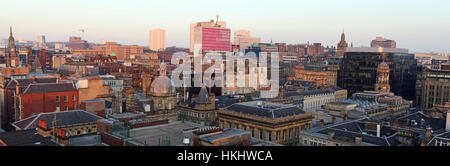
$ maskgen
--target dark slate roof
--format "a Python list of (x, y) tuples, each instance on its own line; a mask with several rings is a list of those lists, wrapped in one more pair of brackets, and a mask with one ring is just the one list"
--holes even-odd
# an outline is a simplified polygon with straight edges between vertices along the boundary
[(14, 79), (16, 80), (11, 80), (6, 87), (6, 89), (15, 89), (18, 82), (20, 85), (22, 90), (24, 90), (27, 86), (33, 82), (33, 80), (31, 79)]
[[(395, 135), (391, 135), (387, 136), (389, 131), (390, 131), (389, 127), (383, 126), (381, 129), (380, 133), (381, 137), (377, 137), (376, 135), (376, 131), (370, 131), (364, 130), (364, 123), (359, 121), (354, 121), (347, 123), (343, 123), (339, 125), (324, 128), (317, 132), (323, 134), (328, 135), (328, 130), (333, 130), (335, 133), (335, 138), (345, 138), (349, 141), (354, 141), (354, 139), (357, 135), (361, 135), (362, 137), (362, 141), (367, 144), (370, 144), (380, 146), (396, 146), (401, 144), (401, 142), (400, 142), (395, 139)], [(392, 134), (394, 134), (393, 131)], [(364, 134), (361, 133), (366, 133)]]
[(37, 83), (56, 83), (56, 80), (58, 79), (54, 78), (36, 78), (35, 81)]
[[(325, 135), (325, 137), (328, 136), (328, 131), (332, 129), (335, 133), (334, 139), (340, 140), (348, 142), (353, 142), (357, 135), (361, 135), (362, 137), (363, 146), (371, 145), (380, 146), (400, 146), (405, 145), (396, 138), (398, 133), (395, 128), (388, 125), (388, 123), (384, 123), (380, 121), (368, 118), (362, 118), (364, 119), (350, 120), (341, 122), (323, 127), (314, 128), (304, 132), (309, 133), (316, 133)], [(366, 127), (367, 123), (371, 123), (371, 125), (375, 125), (381, 123), (380, 133), (380, 137), (376, 137), (376, 126)], [(419, 138), (424, 134), (413, 131), (413, 135)], [(417, 141), (413, 141), (411, 145), (417, 145)]]
[(439, 141), (438, 144), (441, 140), (442, 141), (448, 142), (446, 141), (450, 140), (450, 131), (446, 131), (446, 132), (439, 134), (432, 138), (433, 139), (426, 144), (429, 146), (435, 146), (437, 141)]
[(15, 127), (22, 129), (22, 130), (33, 129), (37, 128), (40, 119), (46, 122), (47, 122), (48, 127), (52, 127), (53, 126), (53, 122), (56, 116), (56, 122), (57, 126), (67, 126), (88, 123), (92, 123), (98, 121), (99, 119), (103, 119), (103, 118), (89, 112), (88, 112), (81, 110), (74, 110), (72, 111), (57, 112), (47, 113), (41, 113), (37, 115), (30, 117), (20, 121), (14, 122), (12, 125)]
[(217, 101), (215, 102), (216, 108), (222, 108), (227, 107), (231, 105), (239, 102), (239, 99), (227, 96), (218, 96), (216, 97)]
[(289, 106), (272, 109), (273, 108), (269, 108), (254, 106), (248, 105), (240, 103), (236, 103), (224, 109), (235, 112), (238, 112), (244, 114), (246, 114), (263, 117), (268, 118), (274, 118), (272, 119), (297, 115), (306, 113), (301, 109), (294, 106)]
[(196, 103), (210, 103), (208, 92), (206, 88), (207, 87), (203, 85), (196, 100)]
[(73, 83), (41, 83), (39, 84), (33, 84), (29, 85), (27, 89), (24, 92), (24, 94), (38, 93), (51, 92), (58, 92), (71, 91), (75, 91), (77, 90)]
[[(354, 140), (357, 135), (361, 135), (362, 137), (362, 142), (369, 144), (381, 146), (396, 146), (394, 145), (390, 145), (389, 140), (388, 142), (387, 138), (382, 137), (378, 137), (370, 135), (367, 135), (353, 132), (340, 130), (334, 130), (335, 134), (335, 137), (333, 138), (345, 138), (349, 141), (354, 141)], [(323, 130), (318, 133), (320, 133), (328, 135), (328, 130)]]
[[(416, 112), (399, 118), (397, 119), (406, 122), (408, 122), (409, 119), (410, 124), (407, 124), (411, 127), (415, 128), (426, 129), (427, 126), (430, 126), (432, 130), (436, 132), (440, 131), (445, 130), (445, 123), (446, 123), (445, 119), (442, 119), (429, 117), (425, 115), (421, 112)], [(417, 125), (411, 124), (411, 123), (413, 119), (416, 123), (417, 121)], [(424, 121), (423, 125), (422, 123), (422, 118)]]
[(46, 138), (38, 134), (36, 130), (23, 130), (19, 131), (9, 132), (0, 133), (0, 139), (9, 146), (56, 146), (58, 145), (53, 142), (52, 142), (50, 137)]
[[(19, 83), (21, 87), (21, 91), (25, 90), (28, 86), (29, 85), (33, 83), (33, 79), (28, 78), (26, 79), (16, 79), (9, 82), (6, 88), (7, 89), (14, 89), (16, 88), (16, 84)], [(56, 78), (35, 78), (35, 83), (56, 83)]]

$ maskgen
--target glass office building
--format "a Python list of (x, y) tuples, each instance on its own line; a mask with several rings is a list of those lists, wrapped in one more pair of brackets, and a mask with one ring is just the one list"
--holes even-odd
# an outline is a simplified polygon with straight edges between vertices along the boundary
[(417, 61), (414, 58), (414, 54), (410, 54), (407, 49), (387, 48), (371, 48), (361, 47), (355, 48), (351, 47), (347, 48), (341, 63), (341, 68), (338, 73), (338, 86), (342, 88), (347, 89), (350, 96), (354, 93), (368, 90), (372, 92), (375, 88), (377, 73), (377, 66), (384, 61), (389, 65), (390, 70), (389, 79), (389, 83), (391, 87), (391, 91), (397, 95), (402, 97), (407, 100), (415, 100), (416, 72)]

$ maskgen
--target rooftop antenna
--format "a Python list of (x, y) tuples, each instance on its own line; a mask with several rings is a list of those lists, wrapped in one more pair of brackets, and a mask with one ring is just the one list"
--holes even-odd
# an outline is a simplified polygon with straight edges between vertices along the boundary
[(216, 18), (216, 22), (215, 24), (217, 27), (219, 19), (219, 15), (217, 13)]

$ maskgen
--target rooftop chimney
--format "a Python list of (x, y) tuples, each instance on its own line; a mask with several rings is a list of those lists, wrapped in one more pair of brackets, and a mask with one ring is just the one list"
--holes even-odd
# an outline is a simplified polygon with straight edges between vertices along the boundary
[(333, 129), (329, 129), (328, 132), (328, 139), (331, 140), (333, 139), (335, 135), (335, 131)]
[(357, 145), (361, 145), (362, 143), (362, 134), (357, 134), (355, 137), (355, 144)]
[(380, 135), (381, 132), (381, 130), (380, 132), (381, 128), (380, 124), (377, 124), (377, 137), (380, 137), (381, 133)]
[(323, 127), (324, 125), (324, 120), (322, 118), (319, 122), (319, 127)]
[(425, 136), (425, 141), (426, 143), (430, 140), (432, 132), (433, 132), (430, 126), (427, 126)]

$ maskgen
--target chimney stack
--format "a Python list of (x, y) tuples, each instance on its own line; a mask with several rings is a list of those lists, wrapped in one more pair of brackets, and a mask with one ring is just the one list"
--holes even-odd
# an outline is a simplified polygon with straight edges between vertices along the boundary
[(362, 134), (357, 134), (355, 137), (355, 144), (357, 145), (361, 145), (362, 143)]
[(322, 118), (319, 122), (319, 127), (323, 127), (324, 125), (324, 120)]
[(335, 131), (333, 129), (329, 129), (328, 132), (328, 139), (331, 140), (333, 139), (335, 135)]
[(433, 132), (430, 126), (427, 126), (425, 136), (425, 143), (428, 143), (429, 139), (430, 140), (432, 132)]
[(379, 137), (381, 136), (381, 125), (379, 124), (377, 124), (377, 134), (376, 132), (378, 138)]

